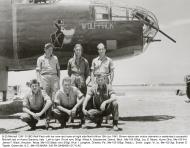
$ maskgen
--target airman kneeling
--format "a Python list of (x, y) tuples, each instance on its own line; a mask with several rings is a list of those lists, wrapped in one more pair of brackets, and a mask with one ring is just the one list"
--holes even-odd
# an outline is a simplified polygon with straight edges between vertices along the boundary
[[(112, 90), (111, 86), (106, 84), (106, 81), (104, 75), (100, 75), (96, 77), (96, 83), (98, 83), (88, 90), (86, 97), (83, 104), (83, 112), (86, 117), (94, 122), (95, 122), (97, 127), (100, 127), (102, 123), (103, 117), (108, 115), (111, 114), (112, 114), (113, 118), (113, 129), (115, 130), (119, 130), (118, 125), (119, 114), (118, 109), (118, 104), (116, 98), (115, 92)], [(93, 100), (93, 107), (88, 110), (86, 109), (87, 105), (87, 104), (92, 98)]]
[(84, 98), (83, 94), (81, 93), (79, 89), (73, 86), (72, 86), (71, 82), (71, 78), (69, 77), (64, 77), (62, 83), (63, 88), (57, 91), (54, 102), (55, 104), (55, 109), (53, 110), (53, 114), (56, 119), (60, 122), (62, 128), (66, 127), (66, 121), (67, 123), (70, 119), (71, 120), (78, 115), (81, 120), (80, 126), (81, 125), (84, 123), (84, 116), (82, 110), (82, 105)]
[[(50, 98), (45, 91), (40, 89), (40, 85), (38, 81), (36, 79), (32, 79), (34, 80), (31, 80), (30, 85), (31, 90), (24, 96), (23, 105), (23, 111), (24, 113), (20, 116), (21, 120), (27, 123), (31, 128), (31, 130), (35, 130), (36, 129), (36, 125), (39, 119), (45, 118), (47, 119), (47, 110), (52, 106), (52, 102)], [(49, 125), (49, 124), (47, 120), (46, 119), (45, 125), (47, 129)]]

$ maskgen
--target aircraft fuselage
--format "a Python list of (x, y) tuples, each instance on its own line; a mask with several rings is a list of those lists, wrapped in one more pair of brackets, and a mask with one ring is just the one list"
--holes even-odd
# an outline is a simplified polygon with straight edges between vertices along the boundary
[[(61, 67), (61, 69), (65, 69), (67, 64), (68, 59), (73, 55), (73, 48), (76, 43), (81, 43), (84, 48), (84, 55), (90, 62), (97, 54), (96, 45), (101, 42), (107, 46), (107, 53), (109, 57), (133, 56), (136, 51), (143, 52), (143, 25), (139, 21), (123, 20), (113, 20), (112, 13), (102, 14), (103, 18), (97, 19), (96, 17), (98, 8), (95, 7), (105, 7), (89, 4), (91, 3), (70, 3), (65, 0), (61, 0), (51, 4), (19, 3), (11, 3), (11, 0), (1, 0), (0, 4), (0, 61), (10, 70), (26, 70), (35, 68), (37, 59), (43, 52), (43, 45), (48, 42), (53, 42), (57, 48), (56, 47), (54, 53), (58, 56)], [(55, 23), (61, 21), (61, 30), (55, 27)]]

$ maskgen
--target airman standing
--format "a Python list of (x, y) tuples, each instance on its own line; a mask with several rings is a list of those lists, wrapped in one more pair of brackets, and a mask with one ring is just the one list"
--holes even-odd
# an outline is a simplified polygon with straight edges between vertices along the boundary
[(100, 75), (104, 75), (106, 80), (106, 84), (112, 84), (114, 76), (114, 67), (112, 59), (106, 56), (106, 49), (103, 43), (99, 43), (97, 47), (99, 55), (97, 58), (93, 59), (91, 69), (92, 70), (91, 74), (91, 78), (94, 83), (96, 82), (95, 78), (97, 77), (95, 76), (102, 74)]
[(37, 78), (40, 83), (40, 85), (47, 93), (51, 98), (53, 100), (54, 100), (54, 96), (57, 91), (58, 90), (59, 90), (60, 71), (60, 66), (58, 60), (58, 59), (54, 54), (53, 56), (53, 52), (54, 46), (50, 43), (46, 43), (44, 47), (45, 54), (41, 56), (37, 59), (37, 66), (36, 70), (37, 74)]
[(82, 56), (82, 51), (83, 49), (81, 44), (76, 44), (74, 48), (74, 55), (68, 62), (67, 71), (68, 69), (68, 74), (71, 78), (72, 80), (72, 84), (73, 84), (78, 88), (79, 88), (81, 92), (85, 95), (87, 90), (86, 81), (90, 74), (89, 65), (88, 60), (83, 57)]

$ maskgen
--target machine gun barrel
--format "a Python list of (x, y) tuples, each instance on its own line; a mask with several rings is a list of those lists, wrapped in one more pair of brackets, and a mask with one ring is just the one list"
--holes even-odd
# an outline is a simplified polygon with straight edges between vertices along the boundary
[[(158, 31), (171, 40), (175, 43), (176, 43), (176, 40), (175, 40), (165, 33), (161, 30), (159, 29), (157, 29)], [(153, 28), (156, 29), (156, 28), (157, 27)]]
[(158, 31), (171, 40), (175, 43), (177, 42), (171, 37), (165, 33), (161, 30), (157, 28), (153, 25), (149, 23), (146, 23), (146, 24), (155, 29)]
[(158, 28), (151, 24), (151, 22), (147, 17), (142, 14), (138, 12), (136, 12), (135, 17), (140, 20), (144, 22), (143, 23), (158, 31), (165, 36), (175, 43), (177, 42), (171, 37)]

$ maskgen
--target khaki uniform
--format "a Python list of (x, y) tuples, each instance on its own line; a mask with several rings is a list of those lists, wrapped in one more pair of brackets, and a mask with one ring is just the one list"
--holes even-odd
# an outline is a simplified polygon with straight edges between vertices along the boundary
[[(106, 77), (106, 83), (109, 84), (110, 80), (109, 76), (112, 70), (113, 72), (114, 68), (114, 67), (112, 59), (108, 58), (110, 57), (105, 56), (101, 61), (99, 57), (98, 57), (94, 59), (93, 58), (91, 69), (95, 77), (98, 75), (105, 75)], [(94, 83), (95, 85), (95, 82)]]
[[(63, 107), (64, 108), (71, 110), (77, 103), (78, 99), (80, 99), (83, 95), (78, 88), (74, 87), (75, 86), (71, 86), (71, 88), (69, 94), (67, 94), (62, 90), (57, 91), (57, 94), (56, 92), (54, 103)], [(58, 118), (58, 120), (61, 124), (65, 124), (68, 120), (69, 119), (69, 115), (61, 111), (57, 108), (56, 108), (53, 110), (54, 116), (57, 120)], [(79, 114), (80, 118), (83, 118), (82, 107), (81, 105), (77, 110), (76, 114)]]
[(93, 101), (93, 106), (92, 108), (88, 110), (88, 113), (87, 118), (89, 118), (93, 121), (97, 123), (101, 123), (103, 119), (103, 117), (108, 115), (112, 113), (113, 119), (114, 124), (117, 124), (119, 117), (118, 105), (117, 101), (114, 101), (106, 105), (106, 107), (104, 111), (101, 111), (100, 108), (101, 104), (105, 101), (111, 98), (111, 95), (115, 93), (111, 87), (112, 86), (103, 85), (105, 86), (101, 89), (96, 85), (89, 89), (89, 92), (88, 90), (87, 95), (89, 95)]
[[(25, 107), (29, 109), (30, 110), (35, 113), (39, 113), (43, 108), (46, 102), (49, 100), (51, 101), (50, 97), (47, 94), (44, 90), (39, 90), (37, 94), (32, 93), (32, 91), (29, 91), (25, 97), (24, 98), (23, 103), (23, 107)], [(37, 124), (38, 120), (34, 119), (31, 115), (27, 113), (23, 113), (21, 116), (21, 120), (25, 122), (31, 127), (35, 126)], [(41, 118), (46, 117), (45, 113), (44, 115), (41, 115), (43, 116), (39, 118)]]
[(58, 70), (60, 70), (60, 66), (57, 57), (54, 55), (53, 54), (50, 58), (46, 58), (46, 57), (47, 56), (43, 55), (39, 57), (37, 61), (37, 66), (36, 70), (39, 71), (40, 75), (40, 86), (46, 91), (49, 96), (53, 99), (55, 94), (59, 88), (60, 87), (59, 84)]

